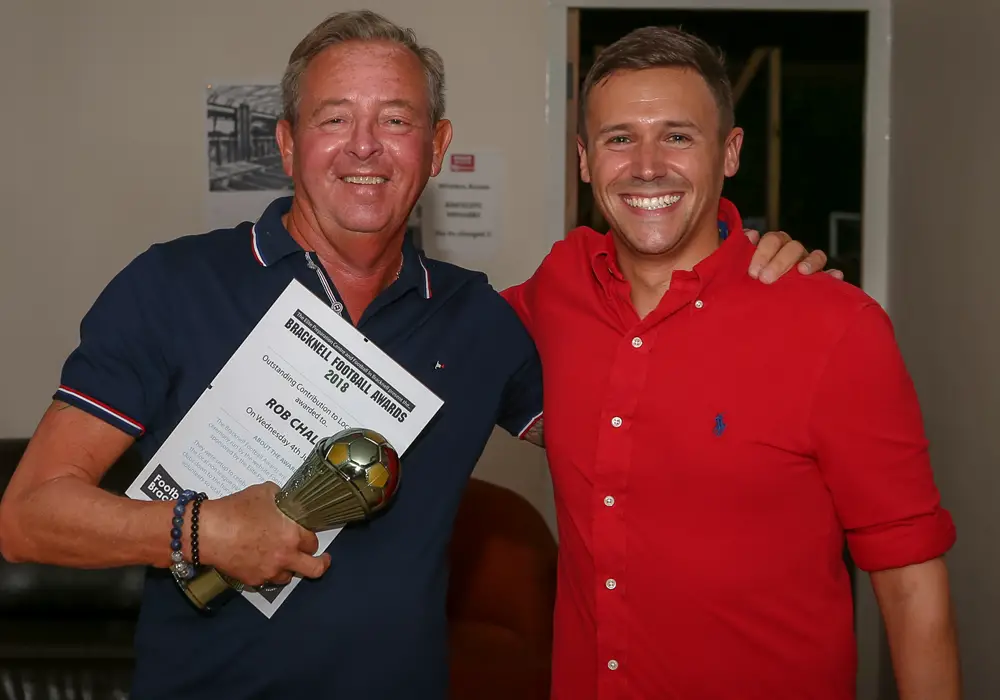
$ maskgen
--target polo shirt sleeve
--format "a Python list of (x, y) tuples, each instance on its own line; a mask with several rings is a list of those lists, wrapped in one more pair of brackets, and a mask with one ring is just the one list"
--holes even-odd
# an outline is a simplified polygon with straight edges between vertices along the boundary
[(168, 390), (169, 375), (162, 324), (163, 310), (168, 301), (164, 295), (162, 270), (152, 251), (147, 251), (135, 259), (114, 277), (104, 289), (81, 321), (79, 343), (66, 360), (61, 371), (60, 384), (53, 397), (76, 407), (116, 427), (135, 438), (140, 437), (163, 403)]
[(864, 571), (877, 571), (924, 562), (945, 554), (955, 542), (956, 534), (951, 515), (942, 507), (933, 476), (918, 398), (898, 348), (888, 315), (874, 302), (859, 311), (830, 356), (819, 382), (808, 424), (815, 442), (819, 467), (831, 493), (854, 563)]
[(530, 301), (534, 284), (534, 276), (523, 283), (509, 288), (501, 292), (501, 295), (516, 312), (522, 323), (527, 329), (529, 333), (533, 333), (531, 322), (530, 305)]
[(529, 430), (541, 420), (543, 412), (543, 396), (541, 362), (533, 346), (524, 354), (524, 358), (515, 372), (508, 380), (503, 396), (500, 415), (496, 423), (513, 436), (523, 439)]
[(498, 424), (512, 435), (522, 439), (533, 426), (543, 417), (543, 393), (541, 361), (535, 345), (530, 336), (531, 329), (524, 313), (527, 307), (524, 298), (524, 292), (531, 279), (524, 284), (504, 290), (501, 294), (519, 318), (512, 318), (512, 326), (516, 327), (513, 333), (513, 338), (519, 359), (516, 371), (508, 380), (504, 393)]

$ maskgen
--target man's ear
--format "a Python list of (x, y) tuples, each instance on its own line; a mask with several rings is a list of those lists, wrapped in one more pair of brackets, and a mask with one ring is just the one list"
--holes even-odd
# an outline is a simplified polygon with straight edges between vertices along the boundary
[(451, 142), (453, 134), (453, 129), (450, 120), (442, 119), (436, 124), (432, 143), (433, 151), (431, 175), (435, 176), (440, 173), (442, 167), (443, 159)]
[(743, 139), (744, 131), (738, 127), (734, 127), (727, 138), (724, 145), (725, 152), (724, 161), (724, 170), (726, 178), (735, 176), (739, 169), (740, 161), (740, 155)]
[(586, 145), (581, 137), (578, 135), (577, 140), (580, 175), (582, 181), (586, 183), (590, 183), (590, 177), (589, 168), (587, 160), (587, 152)]
[(294, 163), (293, 159), (294, 145), (293, 129), (291, 124), (286, 120), (280, 120), (276, 127), (276, 137), (282, 161), (283, 170), (288, 177), (292, 177)]

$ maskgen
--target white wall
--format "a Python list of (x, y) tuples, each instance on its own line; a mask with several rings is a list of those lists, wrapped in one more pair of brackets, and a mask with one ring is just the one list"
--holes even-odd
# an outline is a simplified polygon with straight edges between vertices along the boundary
[[(77, 322), (112, 274), (150, 243), (203, 230), (206, 181), (204, 90), (209, 83), (277, 82), (296, 42), (328, 13), (367, 6), (415, 29), (422, 41), (439, 49), (446, 63), (448, 115), (457, 127), (452, 149), (497, 148), (506, 152), (508, 173), (504, 238), (493, 259), (469, 265), (486, 271), (498, 289), (527, 278), (552, 244), (543, 227), (543, 121), (545, 86), (544, 3), (534, 0), (386, 0), (368, 3), (326, 3), (302, 0), (177, 0), (167, 3), (144, 0), (6, 0), (0, 7), (0, 46), (4, 52), (2, 74), (5, 108), (0, 113), (5, 142), (2, 249), (4, 274), (0, 275), (0, 310), (4, 330), (0, 436), (30, 435), (57, 382), (61, 362), (77, 341)], [(550, 489), (542, 451), (500, 435), (491, 444), (476, 474), (517, 489), (552, 519)], [(517, 50), (510, 44), (512, 36), (523, 42)]]

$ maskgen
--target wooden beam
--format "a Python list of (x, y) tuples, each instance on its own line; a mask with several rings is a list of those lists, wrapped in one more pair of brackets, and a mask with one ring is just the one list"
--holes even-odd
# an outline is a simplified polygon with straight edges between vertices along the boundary
[(736, 106), (752, 80), (771, 51), (771, 49), (764, 47), (758, 47), (753, 52), (745, 65), (737, 82), (733, 88), (733, 101), (734, 107)]
[(768, 120), (767, 195), (767, 222), (768, 230), (773, 231), (779, 230), (780, 224), (781, 147), (782, 56), (780, 47), (769, 50), (769, 97)]

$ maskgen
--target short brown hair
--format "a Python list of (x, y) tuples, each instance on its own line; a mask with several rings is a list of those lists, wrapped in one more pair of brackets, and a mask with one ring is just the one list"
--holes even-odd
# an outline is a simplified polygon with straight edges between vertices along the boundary
[(589, 95), (593, 88), (619, 71), (634, 71), (663, 67), (678, 67), (692, 69), (703, 77), (712, 93), (718, 106), (722, 136), (726, 135), (733, 128), (735, 121), (732, 91), (722, 52), (712, 47), (703, 40), (678, 28), (653, 26), (637, 29), (605, 48), (597, 57), (587, 75), (581, 92), (579, 126), (579, 134), (586, 139), (586, 108)]
[(309, 64), (317, 55), (330, 46), (349, 41), (386, 41), (398, 44), (410, 50), (420, 61), (426, 77), (432, 126), (443, 118), (445, 110), (444, 87), (444, 66), (440, 55), (435, 50), (420, 45), (413, 31), (399, 26), (377, 13), (367, 10), (336, 13), (329, 16), (300, 41), (291, 54), (281, 84), (283, 107), (283, 118), (295, 125), (300, 99), (301, 79)]

